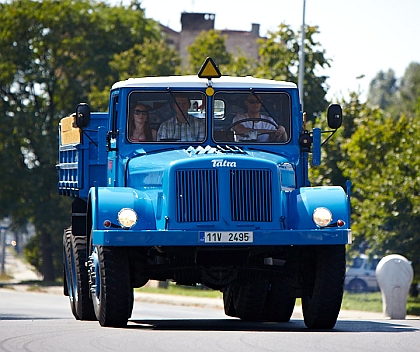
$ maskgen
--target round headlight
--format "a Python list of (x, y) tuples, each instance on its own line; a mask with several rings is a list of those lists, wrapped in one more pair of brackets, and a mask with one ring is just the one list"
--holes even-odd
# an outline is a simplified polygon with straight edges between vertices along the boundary
[(136, 224), (137, 220), (137, 215), (136, 213), (133, 209), (129, 208), (124, 208), (119, 211), (118, 216), (118, 221), (121, 225), (122, 227), (126, 228), (130, 228)]
[(313, 220), (315, 224), (321, 227), (325, 227), (329, 225), (331, 223), (332, 219), (332, 214), (329, 209), (328, 209), (324, 207), (319, 207), (314, 210), (313, 215)]

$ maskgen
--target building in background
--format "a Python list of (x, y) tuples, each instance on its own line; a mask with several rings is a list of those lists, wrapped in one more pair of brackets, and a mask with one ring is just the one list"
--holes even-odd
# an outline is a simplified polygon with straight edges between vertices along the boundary
[[(188, 53), (187, 48), (192, 44), (200, 32), (214, 29), (215, 18), (215, 14), (207, 13), (187, 13), (185, 12), (181, 14), (181, 32), (177, 32), (165, 26), (161, 25), (163, 31), (166, 35), (169, 44), (174, 46), (180, 54), (183, 64), (186, 64)], [(261, 38), (259, 32), (260, 28), (260, 24), (252, 24), (251, 31), (227, 30), (218, 30), (222, 35), (226, 36), (226, 48), (228, 52), (234, 54), (238, 52), (238, 47), (247, 57), (251, 58), (258, 59), (258, 48), (257, 39)]]

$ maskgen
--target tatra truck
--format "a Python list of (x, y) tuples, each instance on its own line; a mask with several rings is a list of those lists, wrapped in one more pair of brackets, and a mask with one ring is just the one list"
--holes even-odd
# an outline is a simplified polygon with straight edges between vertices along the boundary
[(292, 316), (296, 299), (300, 297), (305, 326), (314, 329), (330, 329), (334, 327), (341, 307), (346, 266), (344, 247), (352, 241), (350, 222), (350, 181), (344, 186), (311, 186), (307, 169), (321, 164), (321, 146), (342, 125), (342, 108), (332, 103), (327, 110), (328, 129), (313, 128), (308, 130), (297, 87), (294, 83), (249, 77), (222, 76), (214, 60), (208, 56), (197, 75), (133, 78), (115, 83), (111, 88), (107, 112), (91, 112), (88, 103), (80, 103), (72, 114), (60, 120), (59, 129), (58, 193), (72, 198), (71, 219), (63, 237), (64, 294), (69, 296), (72, 313), (77, 320), (98, 320), (101, 326), (125, 327), (130, 319), (134, 303), (134, 290), (154, 280), (188, 286), (202, 285), (222, 292), (225, 315), (247, 321), (288, 322)]

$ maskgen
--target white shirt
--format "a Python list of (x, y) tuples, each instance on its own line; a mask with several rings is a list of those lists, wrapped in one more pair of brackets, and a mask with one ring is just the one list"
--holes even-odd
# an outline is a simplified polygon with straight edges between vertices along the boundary
[[(277, 124), (271, 116), (260, 115), (261, 119), (272, 121), (274, 125), (268, 122), (264, 121), (246, 121), (242, 123), (243, 127), (258, 130), (271, 130), (275, 131)], [(245, 114), (238, 115), (234, 117), (233, 122), (234, 123), (241, 120), (245, 119), (249, 119), (248, 113), (243, 113)], [(269, 141), (270, 134), (262, 134), (257, 137), (258, 141), (265, 142)], [(242, 136), (235, 134), (235, 141), (242, 141), (251, 140), (250, 136)], [(256, 119), (258, 118), (253, 118)]]

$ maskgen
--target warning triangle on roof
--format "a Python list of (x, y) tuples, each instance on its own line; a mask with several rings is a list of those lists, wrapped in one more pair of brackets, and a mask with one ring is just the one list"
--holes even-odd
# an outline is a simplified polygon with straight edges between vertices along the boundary
[(207, 57), (200, 70), (198, 73), (198, 77), (201, 78), (205, 78), (209, 79), (213, 78), (217, 78), (221, 77), (221, 74), (217, 66), (211, 57)]

